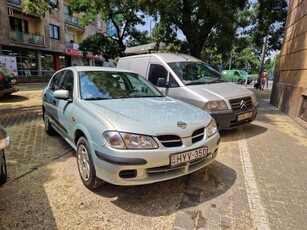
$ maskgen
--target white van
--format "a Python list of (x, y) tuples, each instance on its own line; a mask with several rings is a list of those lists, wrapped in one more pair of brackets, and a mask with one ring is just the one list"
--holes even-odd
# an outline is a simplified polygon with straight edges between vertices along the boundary
[(155, 53), (153, 54), (148, 54), (131, 56), (120, 58), (117, 65), (118, 68), (124, 68), (135, 72), (143, 76), (156, 86), (166, 95), (191, 104), (200, 108), (210, 113), (216, 120), (219, 130), (230, 129), (252, 122), (257, 115), (259, 104), (253, 92), (239, 85), (230, 82), (214, 69), (197, 58), (184, 54), (162, 53)]

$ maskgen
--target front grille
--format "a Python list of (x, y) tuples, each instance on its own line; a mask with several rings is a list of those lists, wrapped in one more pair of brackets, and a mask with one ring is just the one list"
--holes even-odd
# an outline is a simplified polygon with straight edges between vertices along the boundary
[(192, 142), (193, 144), (197, 142), (202, 140), (204, 136), (204, 128), (201, 128), (193, 132), (192, 137)]
[(243, 98), (233, 99), (229, 101), (232, 109), (236, 112), (238, 111), (242, 112), (240, 111), (245, 111), (249, 110), (253, 108), (253, 104), (251, 98), (252, 97), (245, 97)]
[(178, 147), (182, 145), (182, 142), (180, 137), (175, 135), (162, 135), (157, 137), (161, 143), (164, 147)]

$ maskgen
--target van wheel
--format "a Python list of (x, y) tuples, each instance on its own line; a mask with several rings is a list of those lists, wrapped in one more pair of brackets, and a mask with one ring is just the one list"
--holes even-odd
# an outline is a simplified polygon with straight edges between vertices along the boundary
[(0, 150), (0, 158), (1, 156), (0, 163), (1, 161), (0, 170), (0, 185), (4, 184), (7, 180), (7, 172), (6, 161), (5, 157), (4, 150)]
[(77, 164), (80, 177), (83, 183), (88, 189), (92, 190), (96, 188), (101, 186), (105, 182), (100, 179), (96, 177), (96, 173), (90, 151), (90, 147), (88, 141), (85, 137), (80, 137), (77, 144), (77, 149), (76, 154), (77, 160)]
[(241, 79), (239, 79), (238, 82), (239, 84), (243, 84), (243, 80)]

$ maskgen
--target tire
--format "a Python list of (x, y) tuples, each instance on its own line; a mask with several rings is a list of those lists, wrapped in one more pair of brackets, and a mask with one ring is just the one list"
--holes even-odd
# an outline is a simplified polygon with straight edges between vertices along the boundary
[(1, 164), (0, 167), (0, 185), (4, 184), (5, 182), (6, 184), (7, 178), (7, 170), (5, 157), (4, 150), (0, 150), (0, 157), (3, 159), (0, 159)]
[(49, 118), (46, 112), (47, 111), (43, 111), (43, 117), (45, 130), (47, 134), (51, 136), (56, 135), (57, 132), (56, 131), (52, 126), (50, 123)]
[(238, 82), (239, 84), (243, 84), (243, 80), (241, 79), (239, 79)]
[(91, 155), (88, 140), (84, 137), (83, 136), (79, 138), (77, 145), (76, 156), (77, 160), (77, 164), (80, 177), (83, 183), (88, 189), (92, 190), (99, 187), (106, 182), (96, 177), (96, 172)]

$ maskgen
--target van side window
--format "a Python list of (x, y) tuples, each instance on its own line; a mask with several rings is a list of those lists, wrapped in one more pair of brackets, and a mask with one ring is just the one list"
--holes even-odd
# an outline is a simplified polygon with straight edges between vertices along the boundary
[(168, 73), (166, 69), (161, 65), (155, 64), (151, 64), (150, 67), (148, 78), (148, 79), (152, 84), (157, 85), (158, 79), (161, 78), (165, 78), (163, 79), (167, 80), (167, 75)]
[(238, 71), (235, 71), (234, 75), (240, 76), (240, 75)]
[(169, 87), (172, 88), (179, 87), (179, 85), (171, 73), (169, 76)]

